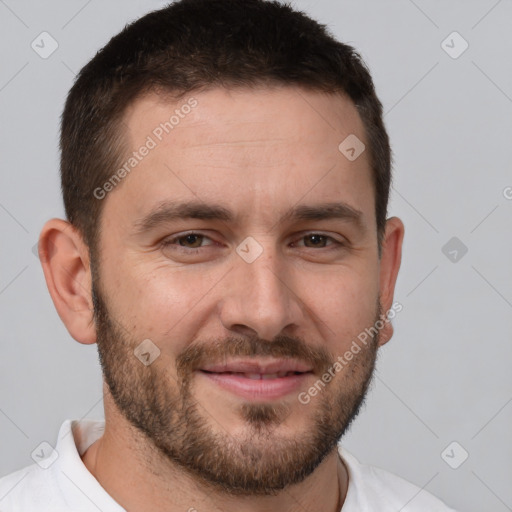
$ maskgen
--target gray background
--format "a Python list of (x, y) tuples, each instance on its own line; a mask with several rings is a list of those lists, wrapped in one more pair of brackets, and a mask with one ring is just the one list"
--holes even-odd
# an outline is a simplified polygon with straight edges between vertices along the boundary
[[(402, 265), (394, 298), (404, 306), (394, 321), (395, 337), (381, 351), (378, 370), (366, 407), (343, 442), (360, 460), (396, 472), (437, 495), (453, 507), (470, 512), (512, 510), (512, 371), (512, 290), (511, 239), (512, 199), (512, 142), (512, 1), (391, 1), (294, 0), (293, 4), (328, 25), (339, 39), (355, 46), (369, 65), (386, 112), (385, 119), (394, 149), (396, 172), (389, 213), (403, 218), (406, 228)], [(101, 376), (95, 346), (82, 346), (71, 338), (59, 318), (48, 293), (39, 262), (33, 251), (42, 225), (49, 217), (63, 217), (58, 177), (58, 119), (75, 74), (124, 24), (165, 3), (156, 1), (53, 0), (49, 1), (0, 0), (0, 113), (1, 123), (0, 226), (1, 230), (0, 275), (1, 346), (0, 369), (0, 476), (31, 463), (30, 453), (43, 439), (54, 445), (59, 426), (65, 418), (102, 418)], [(60, 46), (51, 56), (43, 60), (30, 46), (43, 30), (49, 32)], [(470, 457), (455, 470), (440, 455), (453, 440), (459, 444), (444, 457), (454, 466), (460, 463), (466, 450)], [(457, 261), (442, 247), (453, 237), (458, 237)], [(462, 49), (463, 40), (447, 36), (456, 30), (470, 46), (457, 58), (450, 57)], [(461, 257), (461, 242), (469, 251)]]

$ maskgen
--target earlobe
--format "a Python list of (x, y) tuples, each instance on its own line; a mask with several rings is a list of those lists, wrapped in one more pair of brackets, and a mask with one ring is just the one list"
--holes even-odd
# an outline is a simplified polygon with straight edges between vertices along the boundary
[[(395, 216), (386, 220), (386, 225), (382, 248), (382, 255), (380, 261), (380, 270), (379, 285), (382, 313), (384, 315), (392, 308), (395, 286), (401, 262), (402, 246), (405, 228), (401, 220)], [(390, 321), (386, 321), (379, 334), (379, 345), (383, 345), (390, 340), (393, 334), (393, 327)]]
[(91, 344), (96, 342), (96, 333), (93, 318), (93, 308), (91, 296), (91, 275), (88, 249), (77, 229), (68, 222), (61, 219), (50, 219), (44, 226), (39, 237), (39, 255), (48, 289), (60, 318), (66, 326), (71, 336), (80, 343)]

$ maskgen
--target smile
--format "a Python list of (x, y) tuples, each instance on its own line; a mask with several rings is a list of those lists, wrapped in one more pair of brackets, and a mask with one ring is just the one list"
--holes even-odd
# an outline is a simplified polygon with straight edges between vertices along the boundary
[(290, 371), (285, 371), (270, 373), (236, 372), (227, 371), (225, 372), (215, 372), (200, 370), (198, 373), (203, 376), (216, 386), (221, 388), (247, 400), (261, 401), (273, 400), (282, 398), (292, 393), (298, 393), (303, 386), (306, 379), (313, 374), (311, 371), (304, 372)]

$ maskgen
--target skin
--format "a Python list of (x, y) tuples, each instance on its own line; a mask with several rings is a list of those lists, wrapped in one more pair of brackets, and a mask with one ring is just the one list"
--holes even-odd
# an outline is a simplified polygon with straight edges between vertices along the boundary
[[(143, 399), (152, 400), (147, 387), (151, 375), (157, 389), (178, 412), (184, 403), (192, 405), (202, 424), (204, 438), (214, 433), (235, 443), (231, 448), (241, 472), (247, 465), (239, 448), (243, 445), (252, 453), (260, 453), (256, 467), (264, 469), (273, 462), (285, 464), (286, 446), (309, 442), (324, 409), (340, 437), (365, 392), (377, 349), (393, 336), (392, 324), (387, 321), (375, 341), (357, 355), (308, 406), (300, 403), (295, 392), (258, 409), (262, 416), (252, 415), (257, 406), (212, 384), (190, 366), (181, 375), (176, 364), (195, 347), (204, 362), (215, 356), (226, 357), (236, 341), (248, 353), (278, 355), (278, 340), (285, 355), (311, 354), (309, 361), (320, 364), (299, 391), (306, 391), (322, 374), (320, 362), (327, 364), (346, 352), (357, 335), (376, 322), (379, 299), (382, 312), (390, 310), (400, 264), (404, 225), (396, 216), (387, 220), (381, 258), (378, 254), (374, 194), (367, 150), (351, 162), (337, 149), (340, 142), (353, 133), (368, 146), (358, 111), (348, 98), (289, 87), (246, 90), (213, 89), (192, 95), (199, 102), (106, 198), (101, 219), (100, 258), (94, 265), (98, 274), (94, 287), (105, 309), (110, 328), (93, 316), (92, 275), (88, 249), (78, 231), (63, 219), (52, 219), (45, 224), (40, 237), (40, 255), (48, 287), (58, 313), (73, 338), (81, 343), (116, 347), (111, 360), (103, 361), (113, 369), (113, 381), (129, 376), (119, 388), (134, 402), (119, 406), (121, 397), (114, 397), (107, 379), (104, 385), (105, 434), (82, 455), (83, 463), (110, 495), (127, 510), (176, 512), (190, 509), (252, 512), (297, 510), (297, 503), (309, 511), (340, 511), (349, 484), (347, 471), (333, 446), (311, 471), (284, 488), (266, 492), (255, 485), (251, 493), (223, 488), (184, 468), (165, 452), (166, 443), (184, 443), (184, 436), (173, 438), (178, 426), (162, 434), (159, 442), (142, 434), (126, 416), (137, 411), (137, 389)], [(134, 224), (163, 200), (195, 200), (222, 205), (236, 213), (236, 221), (177, 219), (138, 234)], [(138, 99), (125, 113), (131, 150), (139, 148), (154, 129), (187, 100), (175, 104), (154, 94)], [(361, 212), (361, 226), (346, 219), (277, 222), (284, 213), (298, 204), (313, 204), (342, 201)], [(130, 355), (139, 342), (149, 338), (159, 347), (160, 356), (147, 368)], [(234, 250), (250, 235), (264, 250), (256, 260), (248, 264)], [(163, 247), (161, 242), (191, 231), (208, 237), (197, 241)], [(187, 382), (189, 402), (183, 402), (178, 382)], [(345, 425), (335, 424), (335, 415), (344, 409), (352, 407), (343, 413)], [(333, 237), (313, 245), (310, 234)], [(156, 419), (167, 418), (154, 409)], [(185, 252), (201, 247), (194, 255)], [(116, 369), (115, 354), (121, 361)]]

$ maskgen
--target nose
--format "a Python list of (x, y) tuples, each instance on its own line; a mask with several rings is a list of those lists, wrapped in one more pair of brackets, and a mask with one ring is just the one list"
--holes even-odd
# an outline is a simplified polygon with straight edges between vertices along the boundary
[(257, 335), (260, 339), (271, 340), (276, 336), (299, 326), (303, 313), (303, 308), (299, 298), (300, 290), (296, 289), (298, 285), (294, 280), (292, 269), (276, 252), (267, 246), (259, 257), (250, 263), (235, 254), (234, 258), (235, 262), (228, 276), (227, 284), (222, 291), (223, 297), (220, 302), (220, 318), (225, 329), (239, 334), (252, 336)]

